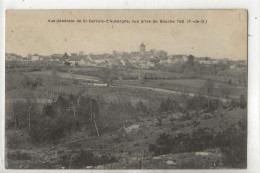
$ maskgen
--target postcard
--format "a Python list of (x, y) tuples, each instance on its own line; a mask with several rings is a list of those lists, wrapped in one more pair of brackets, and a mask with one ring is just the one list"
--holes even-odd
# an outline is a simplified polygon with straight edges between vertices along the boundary
[(6, 10), (5, 47), (5, 169), (12, 169), (208, 169), (247, 169), (247, 97), (248, 76), (247, 71), (247, 10), (236, 10), (231, 10)]

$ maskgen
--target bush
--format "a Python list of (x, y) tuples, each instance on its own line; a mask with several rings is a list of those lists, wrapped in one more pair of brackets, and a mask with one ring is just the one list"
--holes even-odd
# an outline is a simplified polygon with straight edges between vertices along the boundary
[(186, 114), (182, 116), (179, 118), (179, 121), (187, 121), (192, 119), (192, 116), (188, 114)]
[(193, 151), (202, 151), (208, 148), (209, 148), (213, 147), (215, 134), (214, 130), (209, 128), (203, 128), (205, 129), (200, 128), (199, 129), (193, 132), (191, 137), (191, 141), (190, 150)]
[(99, 155), (97, 156), (92, 153), (92, 152), (85, 150), (81, 149), (79, 152), (71, 153), (67, 153), (60, 156), (59, 157), (59, 165), (68, 169), (81, 169), (86, 167), (87, 166), (95, 166), (104, 164), (113, 163), (118, 161), (114, 156), (108, 155)]
[(63, 137), (69, 132), (79, 131), (85, 125), (87, 129), (96, 133), (96, 130), (93, 124), (93, 115), (95, 115), (95, 120), (98, 125), (101, 123), (99, 115), (100, 103), (99, 105), (98, 101), (90, 97), (84, 97), (76, 96), (71, 94), (68, 96), (60, 95), (57, 100), (51, 103), (44, 106), (42, 114), (38, 116), (32, 116), (31, 125), (31, 130), (29, 131), (29, 135), (33, 142), (37, 143), (42, 142), (51, 142), (55, 143), (56, 142)]
[(190, 150), (190, 138), (189, 134), (185, 134), (181, 133), (176, 136), (177, 137), (172, 138), (169, 134), (163, 133), (164, 134), (160, 134), (159, 138), (156, 140), (156, 144), (150, 144), (148, 150), (154, 154), (155, 156), (164, 154), (173, 153), (178, 153), (188, 151)]
[(177, 101), (168, 97), (167, 99), (163, 99), (161, 102), (161, 104), (159, 110), (159, 111), (164, 112), (172, 111), (174, 112), (178, 112), (182, 110), (181, 106), (179, 105)]
[(246, 122), (241, 121), (221, 133), (216, 134), (213, 129), (207, 128), (201, 128), (193, 132), (191, 135), (187, 134), (181, 133), (174, 137), (168, 134), (160, 134), (155, 144), (150, 144), (148, 148), (150, 152), (152, 152), (154, 156), (171, 153), (196, 152), (199, 151), (203, 151), (210, 148), (216, 148), (214, 147), (220, 148), (223, 153), (225, 157), (224, 161), (224, 165), (234, 168), (246, 168), (247, 163), (247, 127)]
[(203, 96), (196, 96), (196, 95), (193, 97), (188, 97), (186, 100), (185, 104), (186, 106), (186, 110), (196, 110), (194, 111), (207, 110), (208, 112), (212, 112), (219, 108), (221, 102), (217, 99), (212, 98)]
[(245, 121), (239, 121), (238, 124), (220, 133), (218, 133), (215, 139), (215, 145), (221, 149), (225, 156), (224, 164), (231, 167), (236, 168), (246, 168), (247, 164), (247, 125)]
[(136, 106), (136, 110), (142, 113), (147, 113), (148, 110), (145, 104), (140, 100)]
[(31, 160), (32, 159), (30, 155), (27, 153), (23, 153), (19, 151), (15, 151), (17, 152), (8, 152), (7, 155), (7, 159), (14, 160)]
[(245, 109), (247, 107), (247, 103), (246, 99), (244, 95), (240, 95), (240, 97), (237, 101), (237, 99), (232, 99), (229, 105), (230, 107), (234, 108), (239, 107), (237, 108)]
[(7, 136), (6, 137), (6, 148), (12, 149), (16, 149), (20, 144), (21, 146), (22, 140), (16, 135), (9, 135)]
[(80, 122), (76, 120), (71, 116), (67, 116), (66, 118), (59, 116), (61, 117), (51, 117), (37, 116), (39, 117), (35, 117), (32, 121), (31, 130), (29, 131), (29, 135), (33, 142), (37, 143), (44, 142), (50, 142), (55, 143), (69, 132), (72, 130), (78, 131), (80, 127), (79, 123)]
[(40, 78), (38, 78), (35, 80), (30, 79), (27, 75), (24, 80), (24, 88), (29, 88), (33, 89), (37, 87), (42, 85), (42, 79)]

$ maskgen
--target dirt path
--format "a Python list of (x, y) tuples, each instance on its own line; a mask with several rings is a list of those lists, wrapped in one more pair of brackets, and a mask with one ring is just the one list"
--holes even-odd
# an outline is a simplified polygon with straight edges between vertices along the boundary
[[(180, 94), (185, 94), (189, 96), (194, 97), (196, 94), (195, 93), (185, 92), (178, 91), (165, 89), (159, 88), (157, 88), (145, 86), (127, 85), (121, 85), (120, 87), (126, 88), (130, 88), (143, 89), (152, 90), (158, 92), (173, 94), (177, 94), (182, 95)], [(228, 100), (228, 99), (220, 97), (212, 97), (211, 95), (211, 98), (213, 98), (221, 100), (223, 102), (227, 102)], [(202, 96), (209, 97), (208, 95), (204, 95)]]

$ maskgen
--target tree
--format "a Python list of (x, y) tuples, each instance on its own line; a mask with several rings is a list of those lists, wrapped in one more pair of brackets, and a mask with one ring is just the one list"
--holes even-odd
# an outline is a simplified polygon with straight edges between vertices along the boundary
[(157, 52), (155, 49), (151, 49), (149, 52), (155, 55)]
[(27, 105), (27, 129), (29, 133), (31, 130), (31, 129), (32, 123), (31, 125), (32, 119), (32, 109), (33, 111), (32, 107), (32, 103), (29, 101), (28, 100), (26, 107)]
[(67, 53), (66, 52), (63, 56), (63, 58), (68, 58), (69, 57)]
[(155, 57), (150, 60), (153, 64), (154, 63), (155, 68), (156, 67), (160, 61), (158, 57)]
[(57, 82), (57, 77), (58, 79), (57, 73), (55, 68), (53, 68), (52, 71), (51, 75), (53, 84), (56, 84)]
[(90, 106), (91, 108), (91, 120), (93, 121), (97, 134), (97, 136), (100, 136), (96, 120), (96, 115), (98, 114), (100, 109), (98, 104), (97, 101), (91, 98)]
[(241, 106), (239, 107), (243, 109), (247, 107), (247, 102), (245, 97), (242, 93), (242, 95), (240, 95), (239, 104)]
[(154, 115), (158, 122), (157, 123), (158, 126), (161, 126), (162, 124), (162, 119), (165, 117), (161, 116), (157, 111), (155, 114), (156, 115)]
[(31, 60), (32, 55), (30, 54), (27, 55), (28, 60)]
[(13, 117), (12, 118), (14, 125), (17, 128), (22, 128), (24, 123), (24, 120), (26, 120), (26, 115), (27, 117), (26, 111), (26, 107), (25, 105), (27, 104), (20, 102), (15, 102), (14, 104), (13, 102), (11, 109), (11, 113)]
[(222, 85), (220, 86), (220, 90), (222, 97), (227, 98), (229, 98), (229, 96), (231, 92), (232, 91), (230, 86)]
[(80, 103), (78, 109), (79, 114), (86, 122), (94, 125), (97, 135), (98, 136), (100, 136), (100, 134), (98, 126), (98, 121), (100, 117), (99, 118), (101, 106), (102, 101), (100, 97), (98, 100), (92, 98), (92, 96), (86, 97), (82, 96), (81, 98), (80, 96), (79, 103)]
[(157, 55), (159, 59), (167, 59), (168, 55), (169, 54), (165, 51), (161, 50), (158, 52), (157, 51)]
[(193, 66), (194, 64), (194, 56), (193, 55), (189, 55), (188, 58), (187, 65), (189, 66)]
[(75, 118), (76, 117), (76, 113), (78, 109), (80, 104), (79, 99), (80, 99), (78, 95), (78, 97), (73, 95), (74, 94), (70, 94), (69, 97), (69, 101), (70, 101), (68, 109), (69, 108), (73, 113), (73, 117)]
[(174, 112), (182, 110), (181, 109), (181, 108), (177, 101), (168, 97), (166, 98), (168, 99), (163, 99), (161, 103), (160, 108), (159, 110), (163, 112), (172, 111)]
[(147, 108), (145, 104), (140, 100), (137, 105), (136, 108), (137, 110), (143, 113), (146, 113), (147, 112)]
[(214, 85), (215, 85), (213, 81), (209, 79), (207, 80), (206, 80), (202, 88), (208, 99), (208, 110), (210, 107), (210, 99), (213, 93), (214, 89)]
[(170, 120), (172, 126), (174, 122), (176, 120), (174, 119), (176, 118), (172, 117), (171, 116)]

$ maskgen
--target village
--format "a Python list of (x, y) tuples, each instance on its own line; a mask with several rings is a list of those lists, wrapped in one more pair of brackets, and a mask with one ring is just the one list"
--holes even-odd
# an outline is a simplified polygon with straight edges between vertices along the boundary
[[(74, 53), (54, 54), (47, 56), (40, 55), (36, 53), (34, 54), (29, 54), (25, 57), (23, 57), (14, 53), (6, 53), (6, 66), (10, 67), (14, 67), (15, 65), (30, 64), (44, 64), (48, 65), (55, 64), (65, 65), (73, 67), (75, 66), (88, 67), (86, 66), (101, 67), (127, 67), (147, 69), (151, 68), (162, 67), (170, 67), (176, 65), (182, 64), (188, 61), (188, 55), (168, 55), (167, 51), (151, 49), (150, 51), (146, 51), (146, 47), (144, 43), (140, 43), (139, 51), (133, 52), (119, 52), (115, 51), (111, 54), (106, 53), (102, 54), (84, 54), (83, 50), (78, 53)], [(209, 66), (219, 64), (227, 64), (231, 68), (247, 68), (246, 60), (232, 61), (227, 58), (218, 59), (214, 59), (209, 57), (195, 57), (193, 61), (205, 66)]]

